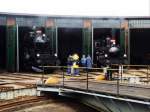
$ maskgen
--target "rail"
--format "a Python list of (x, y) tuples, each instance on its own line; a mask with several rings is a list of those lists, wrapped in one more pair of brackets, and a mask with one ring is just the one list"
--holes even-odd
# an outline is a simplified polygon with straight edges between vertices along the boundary
[(14, 108), (18, 108), (18, 104), (19, 106), (27, 104), (29, 105), (30, 104), (31, 106), (31, 103), (40, 102), (41, 101), (45, 101), (46, 99), (47, 98), (42, 96), (40, 97), (26, 97), (14, 100), (10, 101), (12, 100), (3, 102), (0, 104), (0, 112), (10, 111), (16, 109)]

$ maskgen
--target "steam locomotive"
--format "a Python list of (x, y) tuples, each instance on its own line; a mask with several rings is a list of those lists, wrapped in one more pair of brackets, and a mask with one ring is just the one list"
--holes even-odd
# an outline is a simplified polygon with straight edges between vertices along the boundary
[(29, 32), (28, 32), (29, 34), (24, 37), (24, 69), (29, 70), (33, 70), (37, 72), (41, 72), (42, 71), (40, 67), (43, 66), (50, 65), (48, 66), (52, 65), (56, 65), (57, 57), (57, 55), (52, 54), (52, 50), (50, 46), (50, 41), (49, 37), (46, 36), (46, 34), (44, 34), (40, 28), (31, 28), (33, 29)]
[(95, 59), (96, 59), (95, 61), (97, 65), (97, 67), (102, 67), (113, 64), (125, 64), (127, 60), (127, 55), (121, 52), (120, 46), (116, 44), (116, 40), (108, 36), (106, 37), (95, 41)]

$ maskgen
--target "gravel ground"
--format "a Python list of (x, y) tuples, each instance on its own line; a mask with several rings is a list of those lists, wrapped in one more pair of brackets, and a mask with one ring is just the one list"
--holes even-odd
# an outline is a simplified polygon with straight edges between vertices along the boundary
[(45, 104), (46, 105), (37, 106), (21, 110), (15, 112), (99, 112), (82, 104), (80, 104), (76, 102), (51, 102), (53, 103)]

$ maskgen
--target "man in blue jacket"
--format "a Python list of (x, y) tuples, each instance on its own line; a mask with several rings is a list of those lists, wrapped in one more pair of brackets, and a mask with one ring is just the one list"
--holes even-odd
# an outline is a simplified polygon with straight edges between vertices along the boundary
[(92, 68), (92, 60), (89, 54), (86, 59), (86, 64), (88, 68)]

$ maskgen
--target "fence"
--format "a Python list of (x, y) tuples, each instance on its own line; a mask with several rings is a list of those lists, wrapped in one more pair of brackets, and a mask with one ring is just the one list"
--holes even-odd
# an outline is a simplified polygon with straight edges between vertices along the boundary
[[(74, 74), (68, 74), (67, 71), (70, 68), (66, 66), (42, 66), (43, 70), (43, 73), (41, 78), (43, 87), (44, 86), (52, 86), (64, 88), (69, 88), (77, 90), (97, 92), (109, 93), (117, 95), (123, 95), (123, 94), (127, 95), (131, 95), (135, 92), (135, 96), (145, 95), (146, 98), (148, 94), (150, 89), (150, 79), (149, 74), (150, 66), (148, 65), (112, 65), (110, 69), (110, 67), (100, 68), (94, 68), (80, 67), (75, 69), (78, 70), (79, 74), (78, 73)], [(49, 73), (46, 72), (49, 70), (54, 70), (54, 72), (49, 74)], [(51, 77), (50, 82), (47, 82), (46, 84), (46, 80), (50, 77)], [(140, 91), (141, 92), (137, 93), (136, 92)]]

